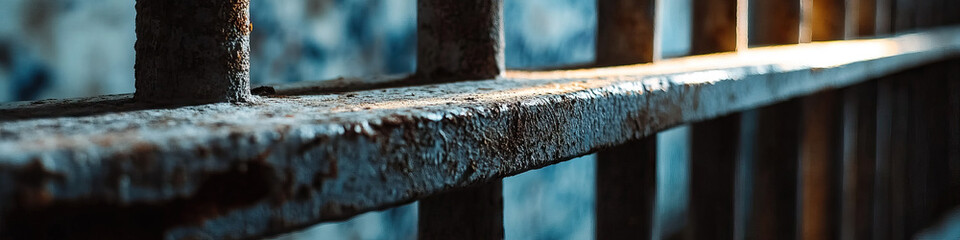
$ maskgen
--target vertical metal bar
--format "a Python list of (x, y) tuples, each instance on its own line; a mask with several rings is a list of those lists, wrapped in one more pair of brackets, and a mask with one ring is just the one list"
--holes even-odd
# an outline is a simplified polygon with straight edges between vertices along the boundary
[[(907, 99), (904, 104), (909, 112), (906, 128), (908, 132), (906, 145), (903, 179), (904, 183), (901, 194), (911, 197), (904, 198), (901, 207), (905, 217), (903, 233), (907, 236), (911, 236), (933, 221), (939, 213), (945, 210), (944, 204), (946, 187), (949, 164), (946, 162), (948, 137), (946, 133), (947, 125), (948, 100), (947, 85), (942, 81), (944, 72), (948, 70), (943, 62), (914, 69), (902, 73)], [(897, 1), (897, 14), (898, 30), (908, 30), (936, 26), (939, 20), (934, 7), (937, 0), (923, 0), (921, 1)]]
[(468, 188), (440, 194), (421, 200), (419, 206), (419, 214), (418, 231), (419, 239), (504, 239), (503, 214), (502, 180), (495, 181)]
[[(798, 173), (799, 161), (801, 102), (797, 100), (791, 100), (754, 110), (757, 117), (754, 152), (753, 167), (752, 199), (753, 207), (747, 226), (747, 239), (791, 239), (798, 238), (798, 192), (799, 178)], [(810, 32), (803, 27), (801, 1), (797, 0), (752, 0), (750, 4), (749, 42), (751, 46), (786, 44), (794, 44), (810, 39), (801, 32)]]
[(933, 0), (916, 0), (912, 3), (916, 6), (915, 11), (915, 23), (917, 28), (929, 28), (937, 25), (937, 23), (939, 20), (938, 11), (934, 11), (935, 7), (937, 1)]
[[(454, 1), (443, 0), (418, 0), (417, 6), (418, 16), (417, 76), (423, 81), (428, 82), (486, 79), (500, 77), (504, 71), (503, 10), (502, 0)], [(436, 195), (421, 201), (419, 207), (419, 234), (421, 239), (502, 239), (504, 235), (503, 224), (502, 179), (497, 181), (453, 192)]]
[(857, 209), (855, 215), (856, 221), (863, 224), (855, 224), (858, 239), (868, 238), (872, 238), (873, 228), (873, 219), (877, 219), (874, 204), (880, 200), (875, 198), (875, 172), (877, 168), (876, 158), (877, 92), (875, 83), (866, 83), (858, 87), (856, 97), (858, 97), (856, 108), (857, 113), (856, 138), (856, 167), (850, 170), (856, 171), (856, 179), (857, 187), (855, 191), (856, 197), (855, 203)]
[(948, 122), (949, 140), (948, 164), (950, 181), (948, 194), (950, 194), (948, 203), (952, 205), (960, 205), (960, 61), (952, 61), (953, 67), (949, 67), (946, 77), (947, 87), (949, 94), (948, 99), (949, 103)]
[(794, 239), (798, 237), (798, 174), (799, 160), (801, 103), (798, 99), (788, 101), (757, 109), (756, 138), (756, 144), (754, 148), (754, 159), (752, 200), (753, 206), (747, 230), (747, 239)]
[(906, 236), (912, 236), (926, 225), (925, 221), (928, 216), (927, 204), (933, 199), (928, 199), (929, 189), (924, 176), (928, 174), (930, 159), (924, 145), (930, 144), (927, 134), (924, 130), (919, 129), (919, 125), (927, 124), (924, 114), (924, 106), (921, 106), (923, 94), (929, 94), (919, 92), (921, 86), (919, 82), (926, 81), (923, 70), (914, 69), (903, 73), (904, 77), (906, 93), (909, 99), (906, 105), (910, 112), (907, 129), (909, 133), (906, 144), (906, 162), (903, 166), (905, 173), (905, 187), (904, 191), (909, 197), (905, 198), (905, 218)]
[(690, 171), (690, 203), (688, 222), (688, 239), (734, 239), (735, 229), (740, 225), (735, 218), (736, 205), (737, 173), (739, 157), (740, 114), (731, 115), (692, 124), (691, 134)]
[(810, 6), (803, 6), (803, 8), (810, 10), (810, 18), (804, 18), (803, 21), (808, 22), (811, 28), (813, 41), (819, 41), (840, 40), (845, 38), (847, 29), (846, 5), (849, 0), (809, 0)]
[[(653, 135), (637, 141), (633, 141), (599, 153), (597, 162), (596, 217), (596, 238), (601, 239), (650, 239), (653, 235), (657, 193), (656, 156), (656, 147), (657, 137)], [(597, 0), (598, 18), (596, 50), (596, 66), (606, 66), (646, 63), (654, 60), (658, 57), (655, 41), (655, 28), (656, 0)]]
[[(878, 122), (878, 135), (884, 138), (885, 143), (878, 142), (878, 185), (888, 189), (889, 205), (889, 218), (885, 224), (890, 229), (878, 229), (876, 234), (878, 238), (893, 239), (904, 239), (911, 236), (922, 227), (926, 211), (923, 207), (927, 199), (924, 172), (928, 169), (929, 159), (918, 159), (917, 141), (921, 141), (923, 133), (917, 131), (918, 119), (917, 114), (923, 114), (917, 107), (917, 96), (912, 82), (923, 79), (916, 68), (886, 77), (881, 82), (878, 100), (879, 112), (878, 117), (889, 118)], [(881, 172), (889, 172), (889, 177), (885, 179)], [(882, 220), (885, 216), (877, 216)], [(888, 132), (883, 128), (889, 128)]]
[(893, 154), (895, 130), (894, 125), (897, 95), (896, 90), (896, 83), (893, 78), (888, 76), (877, 81), (877, 126), (875, 184), (875, 192), (874, 196), (877, 200), (875, 208), (873, 235), (878, 240), (897, 239), (895, 233), (899, 222), (894, 222), (898, 212), (894, 207), (899, 200), (893, 193), (894, 176), (892, 166), (894, 158)]
[(891, 85), (891, 102), (892, 114), (891, 125), (889, 167), (890, 171), (891, 217), (891, 239), (905, 239), (909, 236), (906, 229), (907, 219), (906, 220), (907, 213), (906, 202), (908, 197), (906, 189), (906, 169), (908, 162), (907, 145), (909, 141), (909, 119), (910, 110), (908, 105), (909, 101), (907, 88), (902, 75), (895, 75), (890, 77), (892, 82)]
[(861, 2), (869, 2), (866, 0), (844, 0), (844, 28), (843, 33), (844, 39), (852, 39), (857, 37), (860, 29), (860, 14), (861, 8), (860, 6)]
[(915, 0), (889, 0), (893, 2), (893, 7), (891, 11), (892, 29), (893, 33), (900, 33), (908, 31), (913, 30), (917, 27), (916, 20), (916, 7)]
[[(800, 159), (800, 239), (821, 239), (836, 238), (840, 233), (841, 207), (840, 203), (841, 195), (842, 144), (839, 140), (843, 137), (842, 93), (836, 90), (830, 90), (805, 97), (801, 99), (803, 124), (800, 146), (801, 150)], [(801, 5), (805, 14), (801, 24), (810, 26), (809, 30), (801, 28), (801, 31), (809, 31), (813, 41), (841, 40), (853, 34), (853, 16), (847, 16), (848, 0), (807, 0)]]
[(876, 165), (877, 117), (877, 93), (876, 84), (871, 82), (845, 89), (843, 106), (844, 112), (844, 138), (843, 171), (843, 191), (841, 233), (841, 239), (873, 239), (874, 211), (875, 213), (874, 202), (883, 202), (880, 197), (875, 197), (875, 188), (874, 181)]
[(802, 18), (801, 1), (810, 1), (808, 0), (751, 0), (749, 8), (749, 28), (748, 35), (749, 45), (756, 46), (786, 44), (793, 44), (801, 42), (801, 22)]
[(693, 16), (691, 37), (692, 41), (691, 48), (691, 53), (695, 55), (734, 51), (738, 50), (738, 13), (738, 2), (743, 2), (738, 0), (693, 0), (692, 3), (693, 10), (691, 15)]
[(418, 39), (417, 50), (417, 76), (424, 82), (437, 82), (463, 80), (491, 79), (501, 76), (505, 69), (504, 56), (504, 37), (502, 17), (503, 13), (503, 0), (450, 1), (446, 0), (417, 0), (417, 7), (417, 35)]
[[(687, 232), (687, 239), (735, 239), (735, 229), (743, 224), (736, 220), (737, 171), (739, 162), (740, 126), (740, 113), (691, 124), (690, 181), (690, 196)], [(744, 18), (746, 0), (693, 0), (692, 38), (691, 49), (692, 54), (705, 54), (734, 51), (746, 47), (746, 36), (741, 28), (746, 28)]]
[[(960, 160), (956, 154), (958, 145), (956, 137), (959, 122), (957, 117), (960, 107), (954, 103), (956, 97), (959, 93), (956, 90), (957, 68), (960, 64), (960, 60), (948, 60), (935, 66), (921, 90), (926, 123), (922, 127), (927, 131), (930, 144), (927, 149), (927, 155), (931, 160), (929, 173), (927, 177), (931, 201), (931, 215), (927, 222), (931, 224), (959, 203), (958, 198), (960, 190), (960, 172), (955, 172)], [(957, 15), (955, 11), (944, 11), (953, 0), (932, 0), (931, 7), (927, 9), (933, 17), (931, 27), (951, 25), (950, 15)], [(942, 131), (936, 128), (941, 127)]]
[(877, 34), (878, 11), (877, 10), (879, 2), (884, 0), (850, 0), (856, 2), (856, 6), (848, 5), (848, 12), (854, 12), (856, 20), (854, 24), (857, 31), (851, 35), (858, 37), (866, 37), (873, 36)]
[[(951, 134), (951, 125), (960, 124), (960, 122), (951, 122), (951, 114), (959, 110), (952, 108), (950, 96), (956, 93), (949, 91), (951, 87), (950, 78), (954, 69), (960, 65), (957, 60), (950, 60), (936, 65), (926, 86), (921, 86), (923, 94), (922, 102), (925, 106), (924, 111), (926, 124), (920, 125), (928, 134), (928, 138), (931, 144), (927, 147), (928, 156), (931, 160), (929, 173), (927, 179), (932, 201), (930, 216), (927, 220), (928, 225), (934, 224), (943, 214), (948, 212), (955, 204), (952, 197), (960, 188), (952, 188), (951, 168), (952, 164), (950, 158), (952, 149), (950, 144)], [(943, 17), (939, 17), (936, 22), (938, 26), (944, 23)], [(936, 130), (938, 126), (942, 130)]]
[[(949, 83), (941, 81), (949, 67), (945, 68), (940, 63), (893, 75), (881, 85), (883, 91), (879, 92), (878, 102), (884, 102), (877, 111), (889, 114), (889, 120), (880, 114), (878, 135), (886, 139), (878, 139), (877, 188), (882, 200), (890, 200), (878, 202), (875, 233), (878, 239), (901, 239), (911, 236), (932, 221), (949, 205), (949, 197), (943, 193), (954, 191), (948, 184), (950, 163), (946, 160), (949, 156), (948, 133), (942, 129), (948, 128), (949, 119), (944, 113), (949, 111)], [(911, 31), (917, 28), (936, 26), (947, 20), (944, 16), (938, 14), (941, 3), (937, 0), (915, 1), (895, 0), (891, 5), (892, 29), (897, 33)], [(884, 6), (877, 6), (881, 11)]]
[(889, 34), (893, 32), (893, 7), (895, 0), (875, 0), (875, 9), (876, 15), (874, 29), (874, 35), (884, 35)]
[(657, 191), (656, 138), (650, 137), (642, 140), (632, 142), (600, 152), (597, 164), (596, 235), (597, 239), (651, 239), (654, 230), (652, 228), (655, 215), (656, 195)]
[(840, 151), (842, 131), (841, 120), (841, 94), (837, 91), (826, 91), (802, 98), (802, 111), (803, 126), (800, 145), (800, 181), (801, 239), (825, 239), (834, 238), (839, 235), (840, 205)]
[[(840, 190), (840, 151), (842, 131), (841, 121), (842, 115), (839, 107), (842, 103), (839, 91), (828, 91), (802, 98), (802, 106), (804, 125), (801, 138), (800, 169), (801, 212), (800, 231), (801, 239), (824, 239), (838, 237)], [(841, 40), (853, 34), (853, 16), (848, 16), (848, 2), (856, 6), (856, 1), (842, 0), (805, 0), (801, 5), (804, 16), (801, 20), (801, 33), (809, 31), (813, 41)], [(810, 29), (802, 28), (809, 25)], [(806, 38), (801, 37), (801, 43)]]
[(960, 14), (956, 14), (955, 10), (960, 8), (960, 1), (955, 1), (945, 0), (945, 6), (941, 9), (944, 13), (946, 17), (945, 23), (949, 25), (960, 24)]
[[(903, 214), (895, 207), (901, 200), (894, 188), (896, 178), (893, 167), (896, 160), (893, 149), (896, 141), (895, 118), (897, 97), (895, 80), (889, 76), (877, 80), (876, 105), (876, 128), (874, 182), (874, 215), (872, 223), (872, 236), (877, 240), (903, 239), (902, 233), (899, 229), (902, 224), (897, 217)], [(893, 32), (893, 12), (895, 0), (874, 0), (875, 5), (872, 11), (875, 12), (874, 25), (874, 36), (889, 34)], [(872, 10), (864, 9), (868, 12)]]
[(928, 6), (927, 12), (932, 16), (930, 27), (936, 27), (948, 25), (948, 14), (952, 14), (941, 10), (947, 6), (947, 0), (933, 0)]
[(188, 104), (218, 102), (241, 102), (250, 100), (249, 74), (250, 68), (249, 58), (250, 54), (249, 38), (252, 27), (249, 17), (249, 0), (221, 0), (203, 1), (181, 0), (136, 0), (136, 35), (137, 33), (135, 74), (136, 80), (136, 90), (135, 97), (137, 101), (166, 104)]
[(908, 203), (909, 210), (908, 235), (913, 235), (936, 221), (941, 213), (945, 213), (951, 206), (947, 204), (949, 180), (948, 146), (949, 138), (948, 132), (949, 100), (948, 85), (945, 79), (951, 62), (940, 62), (909, 71), (910, 107), (912, 111), (910, 149), (911, 155), (907, 170), (910, 196)]
[(597, 0), (597, 21), (596, 62), (597, 66), (608, 66), (634, 64), (652, 62), (658, 54), (654, 44), (656, 0)]

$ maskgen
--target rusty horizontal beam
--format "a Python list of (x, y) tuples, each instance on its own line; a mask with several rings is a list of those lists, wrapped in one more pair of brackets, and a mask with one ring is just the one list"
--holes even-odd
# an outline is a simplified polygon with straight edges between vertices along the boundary
[(147, 110), (131, 101), (132, 94), (73, 100), (51, 100), (0, 105), (0, 234), (0, 238), (27, 236), (59, 237), (57, 233), (70, 233), (72, 237), (116, 235), (127, 238), (199, 238), (232, 239), (270, 235), (414, 201), (433, 194), (520, 173), (638, 139), (682, 123), (693, 122), (774, 103), (821, 90), (847, 86), (914, 67), (960, 56), (960, 28), (945, 28), (881, 39), (817, 43), (745, 50), (741, 52), (673, 59), (651, 64), (552, 72), (508, 72), (505, 78), (330, 94), (298, 95), (274, 95), (246, 103), (223, 103)]

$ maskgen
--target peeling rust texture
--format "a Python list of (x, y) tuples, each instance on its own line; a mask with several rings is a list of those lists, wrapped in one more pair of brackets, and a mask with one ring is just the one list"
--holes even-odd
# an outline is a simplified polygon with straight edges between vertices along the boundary
[[(298, 95), (272, 95), (251, 103), (221, 103), (160, 109), (132, 109), (119, 112), (97, 111), (96, 107), (69, 113), (70, 117), (47, 113), (83, 105), (124, 110), (131, 98), (130, 94), (78, 100), (28, 102), (0, 105), (0, 234), (2, 239), (23, 236), (56, 238), (64, 234), (173, 239), (237, 239), (259, 237), (291, 231), (323, 221), (340, 220), (365, 212), (389, 208), (439, 193), (528, 171), (641, 138), (679, 124), (698, 121), (770, 104), (825, 89), (847, 86), (897, 72), (960, 56), (960, 28), (947, 28), (883, 39), (815, 43), (792, 46), (751, 49), (742, 52), (664, 60), (655, 64), (549, 72), (509, 72), (505, 78), (330, 94)], [(66, 226), (57, 219), (98, 219)], [(131, 228), (140, 220), (149, 227)]]
[(418, 40), (417, 53), (417, 75), (423, 77), (424, 81), (433, 82), (440, 82), (456, 80), (475, 80), (496, 78), (501, 76), (505, 69), (504, 57), (503, 6), (503, 0), (483, 0), (461, 1), (437, 0), (418, 0), (417, 5)]
[(250, 59), (249, 37), (252, 27), (249, 17), (249, 0), (136, 0), (136, 34), (137, 32), (135, 73), (136, 77), (136, 88), (135, 99), (140, 102), (186, 104), (222, 102), (243, 102), (251, 100), (249, 81)]

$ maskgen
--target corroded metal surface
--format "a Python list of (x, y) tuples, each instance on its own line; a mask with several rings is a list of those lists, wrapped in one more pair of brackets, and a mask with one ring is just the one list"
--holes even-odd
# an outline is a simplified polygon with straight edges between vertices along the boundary
[(600, 66), (626, 65), (631, 64), (651, 62), (658, 58), (659, 47), (655, 43), (655, 21), (656, 1), (650, 0), (597, 0), (597, 13), (596, 64)]
[[(597, 153), (595, 201), (601, 203), (595, 209), (595, 239), (649, 239), (653, 236), (652, 232), (656, 216), (656, 154), (657, 140), (656, 136), (650, 136), (637, 141), (631, 141)], [(597, 27), (594, 63), (597, 67), (649, 63), (660, 59), (657, 36), (663, 35), (656, 33), (655, 16), (660, 14), (656, 6), (657, 1), (649, 0), (597, 0)]]
[(808, 44), (788, 47), (752, 49), (736, 54), (723, 54), (667, 60), (657, 64), (552, 72), (511, 72), (503, 79), (463, 82), (329, 94), (263, 97), (252, 103), (225, 103), (173, 108), (111, 112), (72, 111), (73, 118), (39, 111), (60, 111), (84, 104), (111, 109), (124, 109), (131, 95), (112, 96), (83, 100), (64, 100), (0, 105), (0, 232), (4, 237), (43, 234), (70, 232), (72, 237), (116, 235), (123, 237), (180, 239), (191, 238), (234, 239), (274, 234), (409, 202), (440, 192), (527, 171), (647, 136), (665, 128), (769, 104), (824, 89), (846, 86), (898, 71), (960, 55), (960, 29), (950, 28), (887, 39)]
[(417, 75), (422, 77), (429, 82), (438, 82), (458, 80), (474, 80), (495, 78), (501, 76), (505, 69), (504, 55), (503, 6), (503, 0), (450, 1), (446, 0), (417, 0)]
[(250, 34), (252, 30), (249, 9), (249, 0), (136, 0), (137, 13), (136, 26), (137, 39), (136, 46), (136, 95), (137, 101), (159, 103), (176, 103), (244, 102), (250, 99)]

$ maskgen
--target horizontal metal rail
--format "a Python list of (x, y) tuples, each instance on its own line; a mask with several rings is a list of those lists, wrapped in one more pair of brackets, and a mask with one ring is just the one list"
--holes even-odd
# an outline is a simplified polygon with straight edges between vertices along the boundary
[[(743, 50), (739, 52), (672, 59), (650, 64), (549, 72), (509, 72), (499, 79), (308, 95), (284, 95), (285, 91), (307, 94), (312, 86), (275, 87), (283, 91), (245, 103), (225, 103), (150, 110), (132, 102), (132, 94), (72, 100), (50, 100), (0, 105), (0, 205), (1, 221), (29, 220), (33, 223), (50, 224), (95, 212), (137, 214), (156, 222), (141, 232), (164, 232), (175, 238), (202, 236), (217, 238), (253, 237), (288, 231), (323, 221), (344, 219), (358, 214), (411, 202), (437, 193), (513, 175), (642, 138), (672, 126), (704, 120), (825, 90), (848, 86), (907, 69), (960, 56), (960, 27), (948, 27), (880, 39), (823, 42)], [(116, 226), (141, 226), (114, 219)]]

